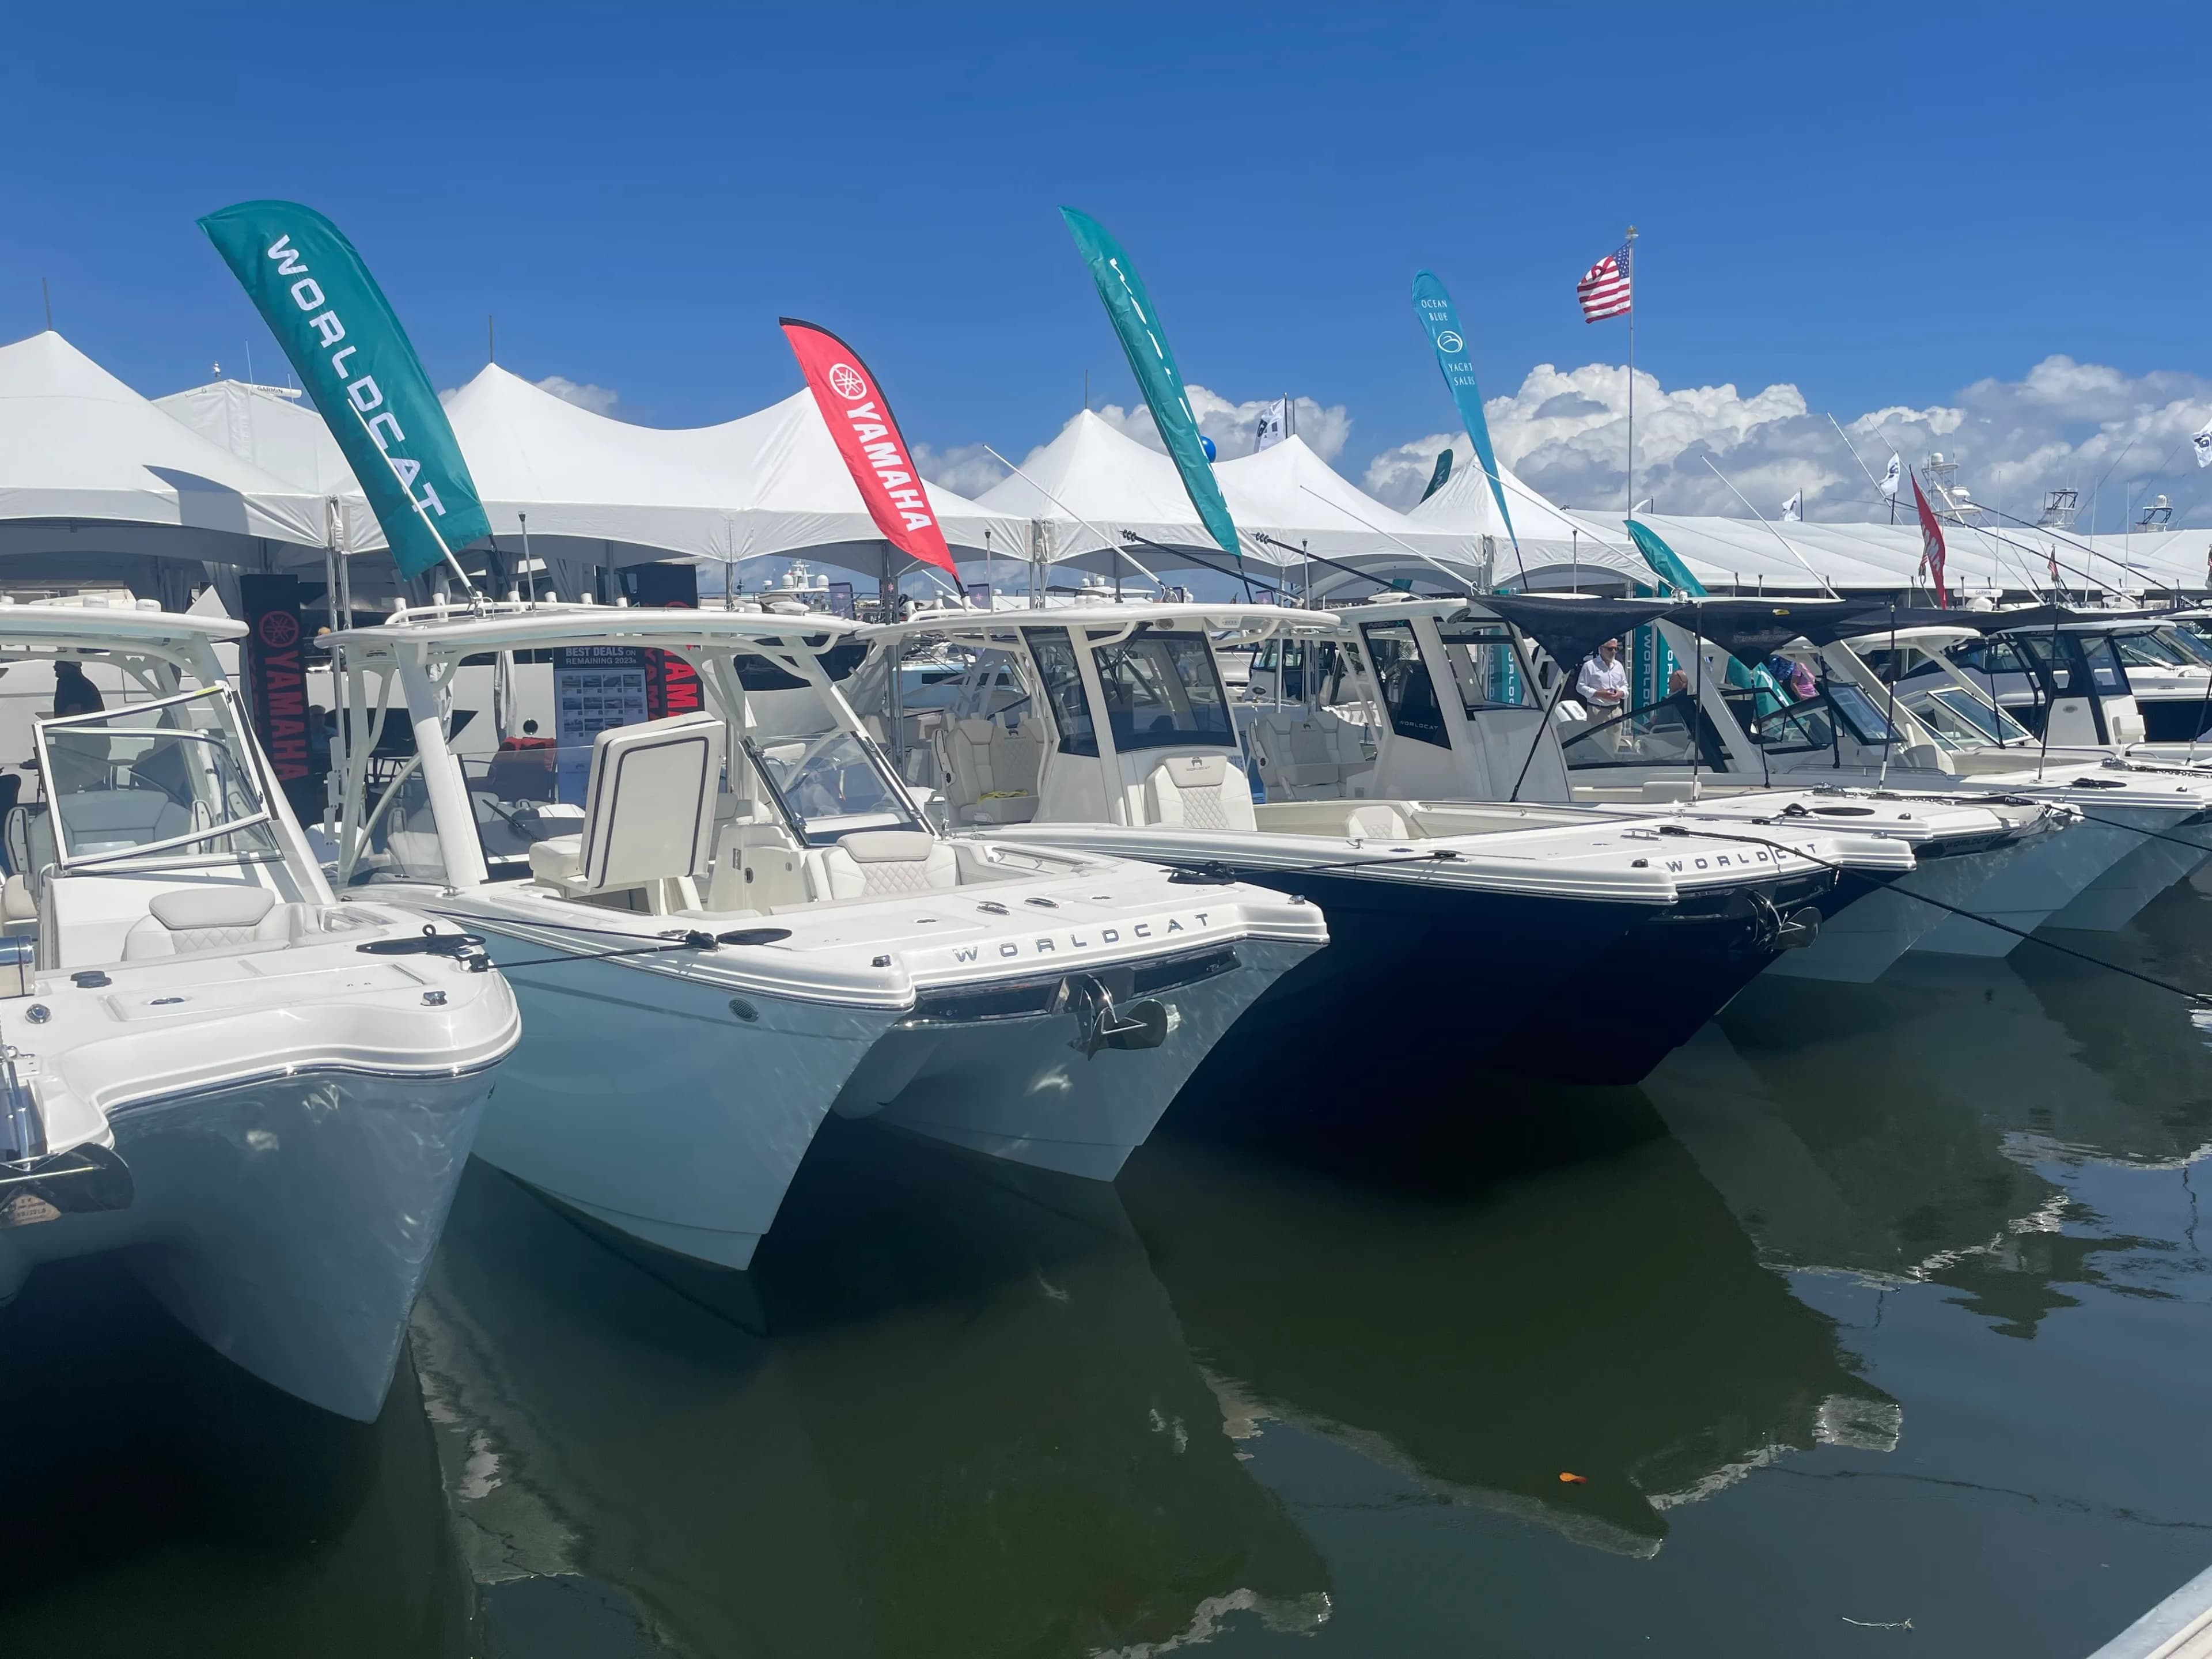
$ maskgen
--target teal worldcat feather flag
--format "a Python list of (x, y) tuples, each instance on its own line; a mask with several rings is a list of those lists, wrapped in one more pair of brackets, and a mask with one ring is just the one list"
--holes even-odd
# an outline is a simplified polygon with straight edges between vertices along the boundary
[(1431, 477), (1421, 498), (1424, 501), (1436, 494), (1448, 481), (1451, 474), (1453, 461), (1453, 452), (1447, 447), (1440, 452)]
[(227, 208), (198, 221), (268, 324), (328, 426), (377, 516), (401, 574), (413, 576), (450, 560), (453, 551), (489, 534), (490, 527), (454, 434), (399, 321), (356, 249), (330, 220), (301, 204), (258, 200)]
[(1638, 549), (1656, 573), (1680, 592), (1693, 598), (1707, 597), (1707, 591), (1669, 546), (1655, 532), (1632, 518), (1626, 521), (1627, 531)]
[(1140, 390), (1202, 525), (1223, 550), (1241, 560), (1237, 533), (1206, 455), (1178, 368), (1161, 328), (1157, 310), (1126, 252), (1102, 226), (1082, 212), (1063, 206), (1062, 216), (1089, 268)]
[(1488, 481), (1507, 534), (1517, 555), (1518, 550), (1467, 342), (1447, 290), (1433, 274), (1424, 269), (1413, 278), (1413, 295), (1416, 312), (1429, 336), (1447, 385)]

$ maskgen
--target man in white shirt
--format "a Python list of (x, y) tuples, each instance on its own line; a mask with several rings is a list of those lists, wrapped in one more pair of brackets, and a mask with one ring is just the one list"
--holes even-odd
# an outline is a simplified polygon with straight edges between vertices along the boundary
[[(1584, 659), (1577, 676), (1576, 687), (1577, 696), (1588, 709), (1591, 727), (1600, 727), (1615, 720), (1628, 709), (1628, 684), (1626, 666), (1620, 659), (1620, 641), (1614, 638), (1603, 641), (1595, 653)], [(1591, 743), (1618, 757), (1632, 735), (1625, 724), (1613, 724)]]
[(1628, 684), (1626, 667), (1620, 660), (1620, 641), (1616, 639), (1607, 639), (1582, 664), (1577, 680), (1577, 694), (1590, 710), (1592, 724), (1601, 724), (1626, 711)]

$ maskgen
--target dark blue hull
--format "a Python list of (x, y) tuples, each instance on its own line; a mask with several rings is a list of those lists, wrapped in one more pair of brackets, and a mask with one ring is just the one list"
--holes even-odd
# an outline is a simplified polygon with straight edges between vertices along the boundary
[(1382, 1129), (1419, 1121), (1461, 1099), (1469, 1060), (1483, 1059), (1540, 1011), (1573, 975), (1600, 958), (1653, 912), (1649, 905), (1537, 897), (1330, 872), (1312, 875), (1236, 867), (1236, 878), (1312, 899), (1324, 910), (1331, 944), (1276, 981), (1211, 1052), (1178, 1096), (1172, 1119), (1307, 1125), (1326, 1121)]
[(1489, 1056), (1492, 1066), (1517, 1075), (1558, 1083), (1626, 1085), (1639, 1082), (1789, 947), (1774, 923), (1812, 909), (1825, 921), (1869, 890), (1826, 870), (1761, 884), (1755, 903), (1743, 889), (1708, 901), (1690, 899), (1632, 927), (1595, 960), (1573, 975)]

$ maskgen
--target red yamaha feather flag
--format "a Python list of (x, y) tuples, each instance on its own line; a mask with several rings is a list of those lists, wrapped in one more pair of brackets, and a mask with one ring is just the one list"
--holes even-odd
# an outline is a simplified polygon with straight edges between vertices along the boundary
[(878, 529), (894, 548), (957, 577), (957, 570), (917, 470), (880, 388), (856, 352), (829, 331), (807, 322), (787, 318), (779, 320), (839, 450)]
[(1940, 526), (1921, 489), (1916, 474), (1913, 478), (1914, 498), (1923, 540), (1923, 563), (1929, 573), (1934, 594), (1939, 607), (1948, 607), (1944, 575), (1946, 549)]

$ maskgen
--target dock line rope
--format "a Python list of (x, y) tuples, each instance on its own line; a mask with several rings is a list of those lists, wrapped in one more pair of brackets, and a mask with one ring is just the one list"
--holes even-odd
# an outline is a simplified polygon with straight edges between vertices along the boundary
[[(501, 970), (688, 951), (710, 951), (724, 945), (758, 945), (775, 942), (761, 935), (771, 933), (788, 938), (788, 930), (771, 928), (743, 928), (716, 934), (696, 929), (668, 931), (658, 935), (655, 944), (594, 951), (573, 952), (513, 962), (493, 962)], [(573, 927), (564, 922), (547, 925), (601, 937), (633, 938), (636, 936), (617, 930)], [(453, 912), (430, 911), (430, 915), (457, 921), (480, 922), (483, 919)]]

